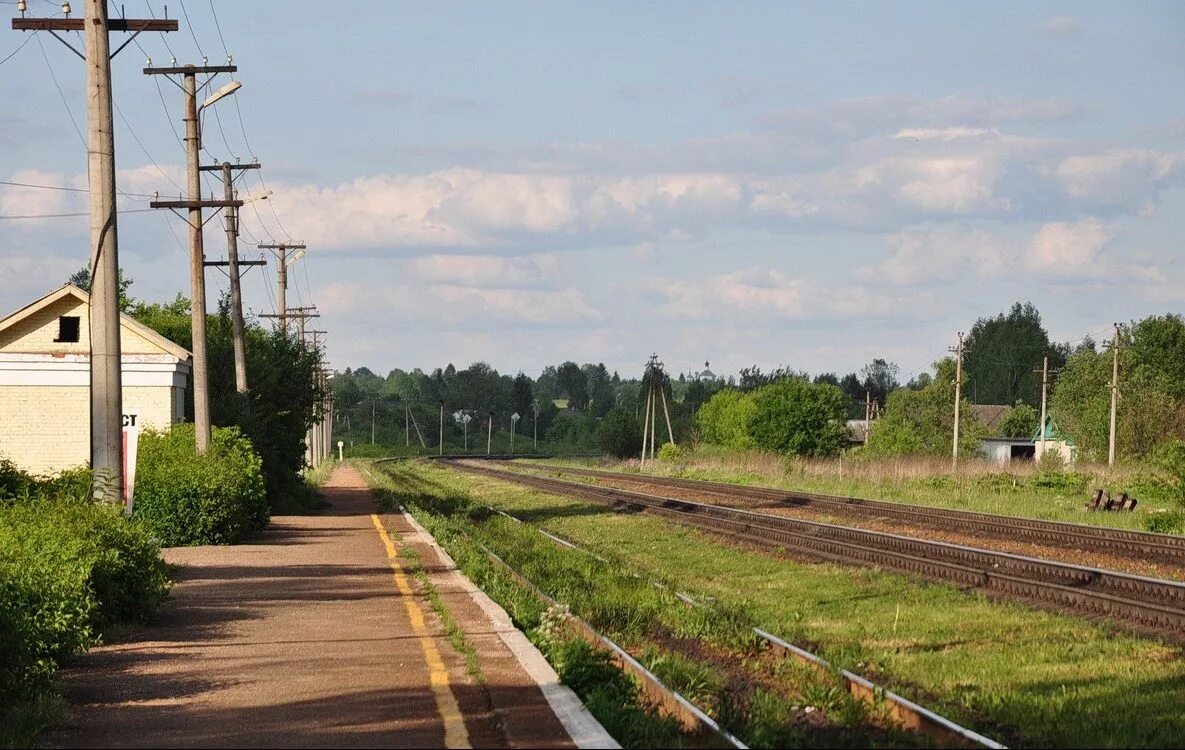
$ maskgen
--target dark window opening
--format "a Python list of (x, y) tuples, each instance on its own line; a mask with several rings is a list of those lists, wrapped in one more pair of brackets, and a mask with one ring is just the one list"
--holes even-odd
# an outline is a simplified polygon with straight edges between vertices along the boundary
[(80, 318), (77, 316), (61, 316), (59, 319), (59, 332), (58, 337), (53, 340), (59, 343), (79, 342), (80, 338)]

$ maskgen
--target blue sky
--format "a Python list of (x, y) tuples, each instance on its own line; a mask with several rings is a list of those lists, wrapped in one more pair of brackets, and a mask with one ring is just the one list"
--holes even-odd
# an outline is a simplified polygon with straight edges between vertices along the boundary
[[(652, 350), (681, 371), (710, 359), (718, 372), (753, 364), (843, 373), (881, 355), (899, 363), (906, 375), (924, 369), (979, 317), (1031, 298), (1059, 340), (1106, 332), (1112, 322), (1185, 307), (1185, 5), (1178, 3), (599, 3), (241, 3), (169, 2), (183, 29), (139, 40), (156, 64), (226, 58), (212, 8), (245, 87), (205, 117), (207, 159), (259, 157), (271, 197), (244, 210), (244, 247), (273, 237), (305, 239), (311, 249), (295, 270), (292, 304), (319, 304), (332, 364), (391, 369), (486, 360), (503, 371), (529, 371), (568, 358), (633, 372)], [(0, 68), (0, 181), (85, 186), (85, 152), (66, 111), (84, 123), (82, 63), (55, 40), (41, 34)], [(145, 54), (133, 44), (115, 62), (117, 131), (120, 188), (131, 193), (176, 193), (181, 179), (181, 92), (141, 75)], [(86, 219), (0, 220), (0, 309), (11, 310), (55, 286), (87, 257)], [(183, 223), (164, 212), (121, 217), (121, 257), (141, 297), (164, 299), (188, 288)], [(83, 211), (85, 195), (0, 185), (0, 216)], [(254, 269), (246, 279), (246, 303), (256, 312), (271, 311), (275, 271)], [(221, 224), (207, 225), (207, 255), (224, 252)], [(0, 60), (26, 40), (19, 32), (2, 31)], [(129, 3), (128, 15), (163, 12), (162, 2)], [(54, 13), (57, 3), (29, 0), (38, 14)], [(263, 189), (251, 176), (244, 194)]]

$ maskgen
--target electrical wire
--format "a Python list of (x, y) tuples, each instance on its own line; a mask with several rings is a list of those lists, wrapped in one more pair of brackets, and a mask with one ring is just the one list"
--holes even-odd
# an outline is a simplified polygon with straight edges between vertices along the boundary
[(57, 90), (71, 122), (84, 148), (87, 148), (87, 142), (80, 129), (62, 89), (58, 81), (52, 65), (50, 61), (39, 36), (35, 34), (42, 56), (46, 64), (53, 82)]
[(20, 45), (9, 54), (2, 59), (0, 59), (0, 65), (2, 65), (14, 57), (35, 37), (37, 32), (33, 32), (33, 34), (29, 35)]
[(180, 5), (185, 18), (187, 27), (195, 44), (195, 46), (200, 56), (205, 57), (205, 55), (198, 40), (192, 23), (188, 15), (184, 0), (180, 0)]
[[(0, 220), (28, 220), (58, 218), (81, 217), (90, 216), (89, 212), (72, 212), (68, 213), (43, 214), (29, 215), (0, 215)], [(151, 212), (155, 210), (150, 208), (142, 208), (138, 209), (124, 209), (115, 211), (118, 214), (125, 214)]]

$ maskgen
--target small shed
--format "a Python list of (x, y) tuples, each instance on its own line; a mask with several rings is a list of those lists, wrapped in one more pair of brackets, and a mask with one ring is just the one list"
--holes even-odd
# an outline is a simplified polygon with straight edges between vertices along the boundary
[(1052, 419), (1047, 419), (1044, 429), (1044, 441), (1042, 441), (1042, 429), (1037, 430), (1033, 438), (1036, 460), (1040, 461), (1045, 453), (1057, 454), (1066, 465), (1071, 465), (1076, 462), (1078, 450), (1073, 439), (1061, 432)]
[[(90, 463), (90, 387), (89, 294), (69, 283), (0, 320), (0, 454), (30, 473), (50, 473)], [(191, 353), (127, 315), (121, 315), (121, 360), (124, 421), (135, 420), (136, 426), (161, 429), (184, 420)]]
[(981, 439), (978, 447), (979, 453), (988, 459), (1000, 465), (1008, 465), (1014, 462), (1034, 460), (1035, 450), (1033, 441), (1021, 438), (990, 437)]

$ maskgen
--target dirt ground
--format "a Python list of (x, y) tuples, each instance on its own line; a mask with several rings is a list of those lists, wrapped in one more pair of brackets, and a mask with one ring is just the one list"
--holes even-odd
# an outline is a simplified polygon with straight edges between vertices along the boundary
[[(487, 613), (453, 583), (433, 548), (401, 515), (377, 517), (377, 504), (352, 466), (339, 467), (324, 491), (330, 507), (318, 515), (275, 517), (265, 534), (249, 545), (168, 549), (165, 558), (180, 566), (177, 584), (157, 623), (132, 630), (79, 658), (62, 676), (69, 709), (62, 725), (44, 735), (39, 744), (51, 747), (551, 747), (571, 747), (573, 743), (542, 692), (503, 641)], [(418, 549), (452, 615), (479, 656), (480, 678), (467, 673), (465, 660), (442, 634), (443, 627), (400, 557), (389, 554), (404, 544), (403, 532)]]

